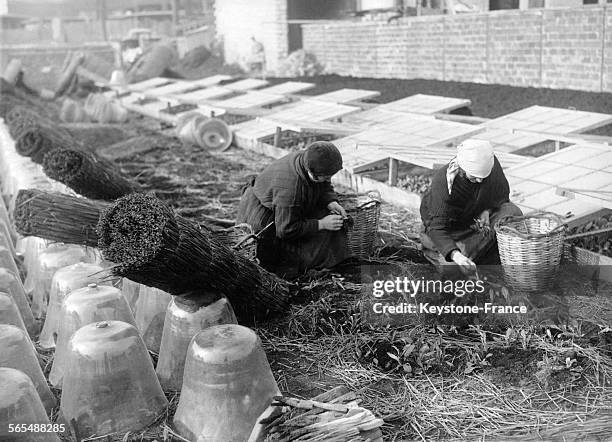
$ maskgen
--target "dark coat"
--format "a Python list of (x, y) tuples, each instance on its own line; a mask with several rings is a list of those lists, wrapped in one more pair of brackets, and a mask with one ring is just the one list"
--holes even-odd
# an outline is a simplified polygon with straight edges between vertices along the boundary
[(273, 220), (274, 226), (261, 237), (258, 246), (258, 256), (263, 266), (271, 270), (282, 268), (281, 273), (288, 274), (304, 271), (311, 268), (322, 268), (331, 267), (347, 258), (346, 239), (346, 232), (318, 231), (318, 221), (329, 213), (327, 205), (338, 198), (330, 182), (318, 183), (311, 181), (304, 165), (303, 152), (295, 152), (273, 162), (261, 173), (244, 193), (238, 210), (237, 223), (249, 223), (257, 233)]
[(277, 238), (290, 240), (304, 237), (318, 231), (318, 219), (325, 210), (328, 204), (338, 198), (330, 182), (316, 183), (311, 181), (304, 166), (303, 152), (295, 152), (271, 163), (256, 179), (253, 188), (253, 192), (262, 205), (274, 213), (275, 230)]
[(451, 232), (469, 229), (479, 215), (485, 210), (495, 211), (503, 204), (509, 201), (509, 185), (497, 158), (495, 158), (493, 168), (489, 176), (480, 183), (472, 183), (458, 173), (453, 183), (451, 195), (449, 195), (446, 175), (448, 166), (437, 171), (433, 178), (431, 187), (425, 194), (422, 199), (420, 210), (425, 232), (432, 240), (440, 254), (448, 260), (450, 252), (458, 247), (451, 236)]

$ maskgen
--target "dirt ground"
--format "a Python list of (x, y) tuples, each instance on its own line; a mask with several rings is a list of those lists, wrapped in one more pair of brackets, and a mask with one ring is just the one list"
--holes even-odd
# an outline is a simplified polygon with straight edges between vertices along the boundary
[[(612, 437), (612, 429), (598, 418), (609, 411), (612, 398), (612, 361), (606, 329), (612, 324), (611, 289), (573, 275), (565, 275), (567, 281), (553, 290), (524, 296), (515, 292), (507, 299), (494, 280), (485, 296), (502, 304), (528, 302), (534, 314), (527, 320), (517, 315), (498, 317), (475, 315), (457, 323), (430, 315), (377, 316), (372, 314), (371, 282), (360, 265), (353, 262), (329, 272), (307, 275), (297, 281), (299, 287), (288, 314), (257, 325), (256, 330), (260, 336), (279, 387), (284, 394), (307, 399), (341, 384), (358, 393), (363, 405), (385, 420), (384, 431), (386, 440), (479, 439), (516, 440), (547, 439), (561, 435), (576, 440)], [(235, 148), (215, 155), (173, 140), (166, 140), (148, 151), (119, 157), (115, 161), (129, 176), (173, 206), (181, 214), (203, 224), (211, 218), (234, 219), (243, 183), (266, 166), (270, 159)], [(299, 79), (319, 84), (309, 95), (345, 87), (381, 90), (380, 103), (415, 93), (426, 93), (471, 98), (473, 115), (493, 117), (536, 104), (612, 113), (612, 94), (529, 89), (420, 80), (355, 79), (331, 76)], [(414, 239), (419, 227), (418, 214), (384, 204), (381, 212), (380, 239), (371, 263), (393, 274), (415, 278), (436, 277), (432, 268), (425, 264)], [(168, 391), (172, 405), (167, 416), (144, 433), (115, 436), (110, 440), (180, 440), (168, 432), (177, 397)], [(136, 128), (147, 133), (160, 128), (156, 122), (132, 116), (130, 132)]]
[[(478, 316), (459, 322), (429, 317), (378, 318), (370, 312), (372, 302), (362, 268), (354, 262), (329, 272), (308, 275), (298, 280), (299, 287), (288, 315), (256, 326), (281, 392), (295, 397), (310, 398), (339, 385), (345, 385), (358, 392), (363, 404), (385, 420), (384, 433), (388, 440), (403, 440), (445, 438), (478, 438), (485, 434), (498, 438), (527, 437), (592, 417), (612, 398), (608, 368), (612, 369), (612, 361), (600, 346), (598, 334), (612, 319), (612, 308), (594, 327), (594, 336), (583, 332), (590, 318), (566, 312), (570, 296), (580, 296), (589, 305), (610, 301), (602, 297), (603, 287), (586, 290), (591, 281), (570, 276), (557, 291), (539, 294), (534, 306), (538, 313), (528, 321), (515, 316), (501, 319)], [(267, 158), (235, 148), (215, 154), (174, 141), (144, 153), (119, 158), (115, 161), (130, 176), (173, 206), (178, 212), (199, 222), (208, 222), (206, 216), (229, 219), (235, 216), (242, 185), (248, 177), (259, 172), (271, 161)], [(414, 277), (435, 277), (435, 272), (424, 261), (414, 240), (419, 224), (415, 213), (384, 204), (381, 216), (381, 237), (372, 264), (394, 268), (395, 274)], [(150, 429), (143, 440), (154, 440), (163, 426)], [(156, 125), (148, 120), (136, 118), (133, 123), (151, 128)], [(172, 421), (170, 413), (164, 425)], [(548, 297), (554, 301), (541, 302)]]

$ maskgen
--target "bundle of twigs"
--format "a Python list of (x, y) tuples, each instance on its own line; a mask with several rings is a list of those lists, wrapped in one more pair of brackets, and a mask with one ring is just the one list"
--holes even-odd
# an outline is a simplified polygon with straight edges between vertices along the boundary
[(7, 114), (16, 107), (24, 104), (24, 101), (10, 94), (0, 94), (0, 118), (6, 119)]
[(33, 108), (41, 112), (45, 112), (49, 115), (55, 116), (57, 110), (54, 104), (44, 102), (37, 97), (31, 94), (29, 89), (22, 84), (15, 85), (11, 84), (2, 78), (0, 78), (0, 117), (5, 118), (6, 114), (16, 106), (23, 105)]
[(284, 311), (288, 306), (287, 299), (289, 294), (288, 283), (261, 268), (218, 240), (212, 234), (187, 220), (175, 216), (172, 210), (160, 200), (151, 195), (132, 194), (118, 200), (104, 211), (98, 225), (99, 245), (105, 258), (119, 264), (111, 270), (115, 275), (125, 277), (145, 285), (156, 287), (176, 296), (182, 296), (194, 302), (211, 302), (223, 296), (229, 299), (240, 319), (247, 321), (273, 312)]
[(34, 126), (40, 122), (48, 123), (32, 108), (21, 104), (16, 106), (7, 113), (6, 120), (11, 137), (16, 140), (29, 128)]
[(139, 190), (139, 186), (128, 180), (115, 165), (108, 161), (97, 158), (94, 154), (80, 150), (58, 148), (45, 153), (43, 160), (43, 170), (47, 176), (66, 185), (81, 195), (93, 199), (112, 200)]
[(16, 141), (15, 148), (20, 155), (30, 157), (35, 162), (41, 164), (44, 154), (57, 148), (63, 148), (82, 149), (82, 145), (67, 131), (56, 126), (54, 122), (39, 114), (30, 108), (23, 106), (18, 106), (9, 112), (6, 119), (12, 138)]
[(105, 207), (104, 203), (92, 201), (85, 198), (78, 198), (54, 192), (49, 192), (33, 189), (21, 189), (17, 195), (14, 213), (14, 218), (17, 231), (24, 236), (37, 236), (53, 241), (97, 247), (98, 239), (96, 228), (101, 211)]

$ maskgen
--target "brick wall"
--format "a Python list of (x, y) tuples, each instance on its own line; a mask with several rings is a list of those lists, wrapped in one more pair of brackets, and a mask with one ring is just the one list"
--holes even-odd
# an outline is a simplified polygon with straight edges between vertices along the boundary
[(606, 30), (605, 34), (604, 47), (604, 55), (601, 84), (601, 89), (607, 91), (612, 91), (612, 21), (612, 14), (609, 10), (605, 17), (606, 23), (605, 21)]
[(542, 15), (540, 11), (524, 11), (518, 20), (515, 14), (499, 13), (488, 21), (488, 28), (489, 32), (487, 74), (487, 82), (497, 84), (510, 84), (516, 86), (531, 87), (541, 87), (541, 50), (542, 28)]
[[(543, 22), (542, 71), (542, 87), (567, 87), (571, 85), (577, 89), (595, 90), (601, 86), (602, 55), (604, 31), (603, 25), (605, 17), (601, 9), (582, 9), (546, 11)], [(608, 30), (612, 33), (612, 27)]]
[(494, 11), (489, 13), (451, 16), (412, 17), (389, 23), (342, 22), (321, 24), (303, 25), (304, 48), (314, 53), (330, 73), (363, 77), (388, 78), (419, 78), (510, 85), (612, 92), (612, 8), (591, 6), (571, 9), (547, 9), (516, 11)]
[(217, 36), (223, 43), (226, 62), (244, 65), (247, 61), (251, 50), (251, 41), (249, 37), (253, 36), (264, 45), (267, 65), (267, 69), (274, 71), (278, 66), (279, 61), (287, 57), (288, 47), (287, 6), (286, 0), (216, 0), (215, 5), (215, 23)]

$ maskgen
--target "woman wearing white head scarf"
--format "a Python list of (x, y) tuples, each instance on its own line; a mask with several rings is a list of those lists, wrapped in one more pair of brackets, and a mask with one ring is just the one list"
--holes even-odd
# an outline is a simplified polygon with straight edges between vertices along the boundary
[(519, 208), (509, 201), (509, 187), (508, 182), (489, 142), (484, 140), (469, 139), (457, 146), (457, 155), (446, 167), (439, 170), (433, 178), (432, 186), (423, 197), (420, 209), (423, 225), (421, 237), (425, 257), (436, 266), (441, 273), (447, 273), (457, 266), (466, 275), (474, 273), (477, 265), (497, 243), (491, 227), (497, 220), (505, 216), (522, 214)]

